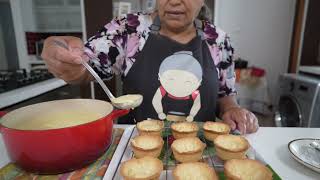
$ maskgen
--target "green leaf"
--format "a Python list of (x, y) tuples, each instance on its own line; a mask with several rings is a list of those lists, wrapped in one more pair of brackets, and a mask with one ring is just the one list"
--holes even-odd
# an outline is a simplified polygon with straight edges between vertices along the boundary
[(280, 176), (270, 167), (272, 166), (266, 165), (267, 167), (268, 168), (272, 171), (273, 175), (273, 180), (281, 180)]

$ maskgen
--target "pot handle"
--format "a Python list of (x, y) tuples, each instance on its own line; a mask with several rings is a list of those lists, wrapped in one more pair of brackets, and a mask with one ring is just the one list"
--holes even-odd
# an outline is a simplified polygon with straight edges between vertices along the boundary
[[(0, 111), (0, 118), (4, 116), (7, 112), (3, 111)], [(3, 126), (2, 126), (0, 122), (0, 132), (1, 134), (1, 130)]]
[(128, 109), (120, 109), (122, 110), (118, 109), (116, 110), (115, 110), (111, 113), (112, 119), (115, 119), (125, 115), (129, 113), (131, 111)]
[(5, 111), (0, 111), (0, 118), (6, 114), (8, 113)]

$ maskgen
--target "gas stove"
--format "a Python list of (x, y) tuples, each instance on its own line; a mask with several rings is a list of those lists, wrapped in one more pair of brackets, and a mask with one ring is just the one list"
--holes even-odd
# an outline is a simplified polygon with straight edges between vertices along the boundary
[(53, 76), (47, 69), (39, 69), (31, 70), (29, 74), (25, 69), (19, 69), (15, 70), (0, 70), (0, 93), (6, 92), (15, 89), (46, 80), (54, 77)]

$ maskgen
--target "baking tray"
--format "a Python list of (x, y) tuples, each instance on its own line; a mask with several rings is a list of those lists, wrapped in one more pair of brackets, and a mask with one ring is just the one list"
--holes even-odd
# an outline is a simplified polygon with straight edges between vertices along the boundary
[[(170, 147), (169, 142), (172, 136), (170, 127), (171, 123), (166, 121), (164, 129), (162, 133), (163, 140), (165, 141), (161, 154), (159, 158), (163, 162), (164, 168), (160, 176), (160, 180), (173, 180), (172, 175), (172, 171), (178, 163), (174, 158), (172, 151)], [(203, 133), (202, 127), (203, 123), (198, 123), (199, 129), (198, 136), (202, 142), (203, 142), (207, 145), (203, 152), (202, 158), (199, 162), (205, 162), (210, 166), (214, 168), (218, 175), (220, 180), (224, 180), (225, 178), (223, 171), (223, 162), (220, 158), (216, 156), (214, 146), (212, 142), (205, 139)], [(120, 169), (121, 163), (130, 159), (134, 157), (134, 155), (130, 144), (130, 140), (139, 134), (137, 130), (133, 125), (132, 129), (132, 133), (128, 136), (128, 140), (126, 142), (125, 148), (122, 152), (118, 152), (118, 160), (113, 162), (114, 170), (110, 169), (110, 171), (106, 173), (104, 180), (112, 179), (119, 180), (123, 179), (120, 174)], [(263, 159), (251, 146), (247, 153), (247, 157), (250, 159), (254, 159), (259, 161), (268, 167), (273, 173), (273, 180), (282, 180), (278, 175)], [(231, 132), (234, 134), (239, 135), (238, 132)]]

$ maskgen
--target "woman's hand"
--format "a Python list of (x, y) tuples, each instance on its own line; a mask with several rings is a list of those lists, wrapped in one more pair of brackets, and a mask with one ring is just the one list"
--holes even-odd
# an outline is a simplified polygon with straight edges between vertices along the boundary
[[(41, 56), (44, 60), (48, 66), (48, 70), (55, 76), (64, 80), (69, 83), (80, 83), (80, 82), (88, 79), (89, 75), (84, 67), (81, 63), (81, 58), (83, 54), (83, 44), (82, 40), (76, 37), (66, 36), (54, 36), (46, 39), (44, 43), (44, 47)], [(64, 48), (57, 45), (54, 41), (58, 41), (68, 46), (69, 50)]]
[(166, 114), (165, 114), (162, 112), (158, 113), (159, 120), (160, 119), (162, 120), (166, 119)]
[(188, 122), (192, 122), (194, 120), (194, 116), (190, 115), (188, 117), (187, 115), (186, 121)]
[(238, 107), (232, 107), (224, 112), (222, 116), (222, 120), (230, 126), (232, 130), (238, 129), (241, 133), (241, 134), (252, 133), (256, 132), (258, 130), (259, 126), (257, 117), (251, 112), (246, 109)]

